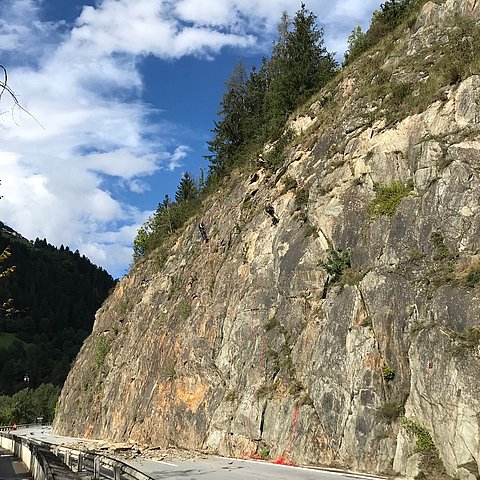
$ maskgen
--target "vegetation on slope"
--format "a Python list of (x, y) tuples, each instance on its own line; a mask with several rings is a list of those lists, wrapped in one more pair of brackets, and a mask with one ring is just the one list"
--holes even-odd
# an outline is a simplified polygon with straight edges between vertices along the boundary
[[(11, 253), (5, 266), (14, 265), (16, 271), (0, 280), (0, 297), (4, 303), (0, 313), (0, 395), (11, 395), (27, 387), (36, 388), (42, 384), (63, 385), (72, 361), (92, 328), (95, 314), (115, 282), (107, 272), (91, 263), (87, 258), (62, 246), (58, 249), (39, 239), (32, 243), (17, 235), (12, 235), (3, 227), (0, 236), (0, 252), (8, 246)], [(28, 373), (28, 385), (23, 379)]]
[[(338, 120), (341, 109), (355, 105), (364, 109), (356, 117), (364, 116), (366, 125), (382, 119), (388, 126), (424, 109), (436, 100), (443, 100), (444, 88), (480, 71), (480, 51), (474, 48), (480, 41), (480, 28), (466, 19), (451, 18), (451, 27), (443, 31), (442, 49), (430, 52), (427, 44), (424, 50), (405, 55), (402, 42), (406, 38), (405, 31), (413, 26), (426, 0), (387, 0), (372, 16), (370, 27), (364, 34), (359, 26), (352, 31), (341, 71), (335, 62), (333, 54), (326, 51), (323, 45), (323, 30), (316, 27), (316, 16), (303, 5), (292, 21), (284, 14), (279, 25), (278, 36), (270, 58), (247, 74), (245, 66), (238, 65), (226, 85), (227, 89), (220, 103), (219, 117), (212, 132), (213, 137), (209, 144), (210, 168), (206, 180), (202, 173), (197, 182), (189, 173), (188, 178), (195, 187), (195, 195), (173, 202), (167, 196), (156, 212), (139, 231), (134, 245), (134, 260), (139, 260), (156, 249), (160, 262), (166, 257), (165, 253), (189, 218), (201, 211), (201, 203), (238, 169), (258, 168), (258, 158), (263, 155), (262, 164), (273, 172), (281, 167), (285, 159), (285, 148), (292, 143), (292, 133), (284, 128), (286, 119), (310, 98), (309, 106), (316, 99), (317, 123), (312, 127), (320, 131), (327, 129)], [(355, 88), (341, 106), (337, 100), (339, 85), (347, 75), (354, 81)], [(270, 144), (270, 150), (265, 154), (265, 144)], [(386, 62), (387, 57), (395, 61)]]
[(390, 32), (405, 21), (406, 18), (415, 19), (420, 9), (427, 0), (387, 0), (379, 9), (373, 13), (370, 26), (367, 32), (363, 33), (361, 27), (359, 26), (352, 30), (351, 34), (348, 38), (348, 48), (345, 53), (343, 65), (345, 66), (352, 62), (366, 51), (376, 45)]
[[(196, 185), (190, 173), (181, 180), (175, 202), (166, 197), (155, 213), (140, 230), (134, 244), (134, 259), (139, 259), (173, 235), (198, 208), (201, 199), (214, 190), (233, 169), (246, 163), (260, 152), (266, 142), (277, 140), (282, 134), (285, 123), (291, 113), (315, 92), (324, 86), (339, 70), (332, 53), (327, 52), (323, 44), (323, 30), (316, 27), (316, 16), (303, 5), (291, 21), (284, 12), (278, 30), (278, 37), (269, 60), (264, 59), (260, 68), (253, 67), (248, 75), (244, 64), (238, 64), (226, 85), (227, 89), (220, 103), (219, 120), (215, 122), (212, 141), (208, 142), (210, 169), (207, 179), (200, 178)], [(186, 180), (191, 183), (192, 195), (178, 195), (184, 189)]]
[(0, 425), (8, 425), (29, 423), (33, 423), (37, 421), (46, 422), (52, 422), (54, 416), (57, 399), (60, 393), (60, 387), (49, 384), (42, 384), (36, 389), (25, 388), (19, 391), (12, 396), (0, 395)]

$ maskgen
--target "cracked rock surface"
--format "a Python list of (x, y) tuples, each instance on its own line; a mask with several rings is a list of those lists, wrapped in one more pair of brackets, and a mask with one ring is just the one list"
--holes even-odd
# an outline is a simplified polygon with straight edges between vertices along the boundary
[[(57, 433), (168, 448), (172, 446), (230, 456), (261, 456), (302, 464), (333, 465), (371, 472), (419, 473), (415, 438), (402, 427), (402, 414), (429, 432), (448, 475), (472, 479), (480, 474), (480, 282), (475, 283), (475, 272), (480, 272), (480, 76), (473, 75), (445, 88), (425, 109), (389, 124), (384, 119), (365, 114), (379, 108), (377, 104), (365, 105), (354, 70), (331, 86), (330, 102), (338, 107), (334, 121), (326, 121), (318, 99), (291, 123), (297, 135), (288, 150), (285, 166), (273, 173), (260, 166), (255, 173), (239, 173), (227, 188), (208, 198), (202, 218), (211, 242), (206, 248), (198, 234), (196, 217), (166, 253), (160, 251), (134, 266), (98, 312), (93, 333), (82, 347), (62, 392), (54, 428)], [(478, 20), (480, 8), (475, 1), (449, 1), (442, 5), (428, 3), (399, 48), (410, 56), (432, 47), (439, 24), (455, 12)], [(391, 215), (372, 215), (369, 209), (378, 192), (377, 185), (391, 186), (395, 182), (410, 187)], [(335, 252), (347, 252), (348, 257), (335, 280), (324, 267)], [(401, 74), (406, 72), (392, 53), (383, 66)], [(275, 226), (263, 207), (271, 203), (280, 222)]]

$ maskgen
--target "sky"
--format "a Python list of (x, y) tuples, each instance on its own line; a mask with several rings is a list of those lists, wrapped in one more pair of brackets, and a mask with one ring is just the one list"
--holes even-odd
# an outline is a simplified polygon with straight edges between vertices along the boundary
[[(0, 103), (0, 219), (30, 240), (46, 238), (50, 244), (70, 246), (119, 279), (127, 272), (132, 260), (132, 242), (139, 228), (166, 194), (173, 196), (182, 174), (188, 170), (197, 176), (201, 168), (209, 168), (204, 157), (226, 82), (236, 64), (241, 61), (248, 67), (259, 63), (262, 56), (269, 55), (282, 12), (286, 10), (292, 17), (300, 8), (300, 1), (280, 0), (0, 0), (0, 63), (8, 70), (8, 82), (24, 110), (3, 93)], [(318, 26), (324, 28), (325, 47), (341, 61), (349, 33), (358, 25), (367, 28), (372, 12), (382, 3), (377, 0), (305, 0), (306, 7), (317, 15)]]

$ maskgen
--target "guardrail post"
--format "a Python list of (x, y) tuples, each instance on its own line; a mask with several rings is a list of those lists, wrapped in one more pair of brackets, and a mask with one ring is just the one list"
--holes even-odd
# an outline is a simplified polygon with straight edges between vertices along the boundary
[(121, 480), (121, 467), (117, 465), (116, 464), (113, 468), (113, 480)]
[(100, 477), (100, 457), (95, 455), (93, 463), (94, 468), (93, 477), (95, 479), (99, 479)]
[(79, 472), (83, 471), (83, 461), (84, 457), (82, 453), (80, 452), (78, 456), (77, 472)]
[(64, 456), (64, 462), (69, 468), (70, 466), (70, 452), (67, 450), (66, 449)]

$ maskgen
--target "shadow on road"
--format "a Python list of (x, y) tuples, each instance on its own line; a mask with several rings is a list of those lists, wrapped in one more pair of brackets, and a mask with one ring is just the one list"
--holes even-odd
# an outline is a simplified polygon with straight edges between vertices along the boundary
[(17, 480), (30, 479), (32, 478), (30, 473), (23, 462), (17, 458), (10, 452), (4, 449), (0, 449), (0, 480)]
[(174, 480), (178, 478), (186, 477), (189, 479), (193, 478), (197, 478), (201, 475), (209, 474), (212, 472), (202, 471), (196, 469), (180, 470), (182, 471), (176, 470), (166, 470), (150, 472), (149, 475), (157, 479), (165, 479)]

